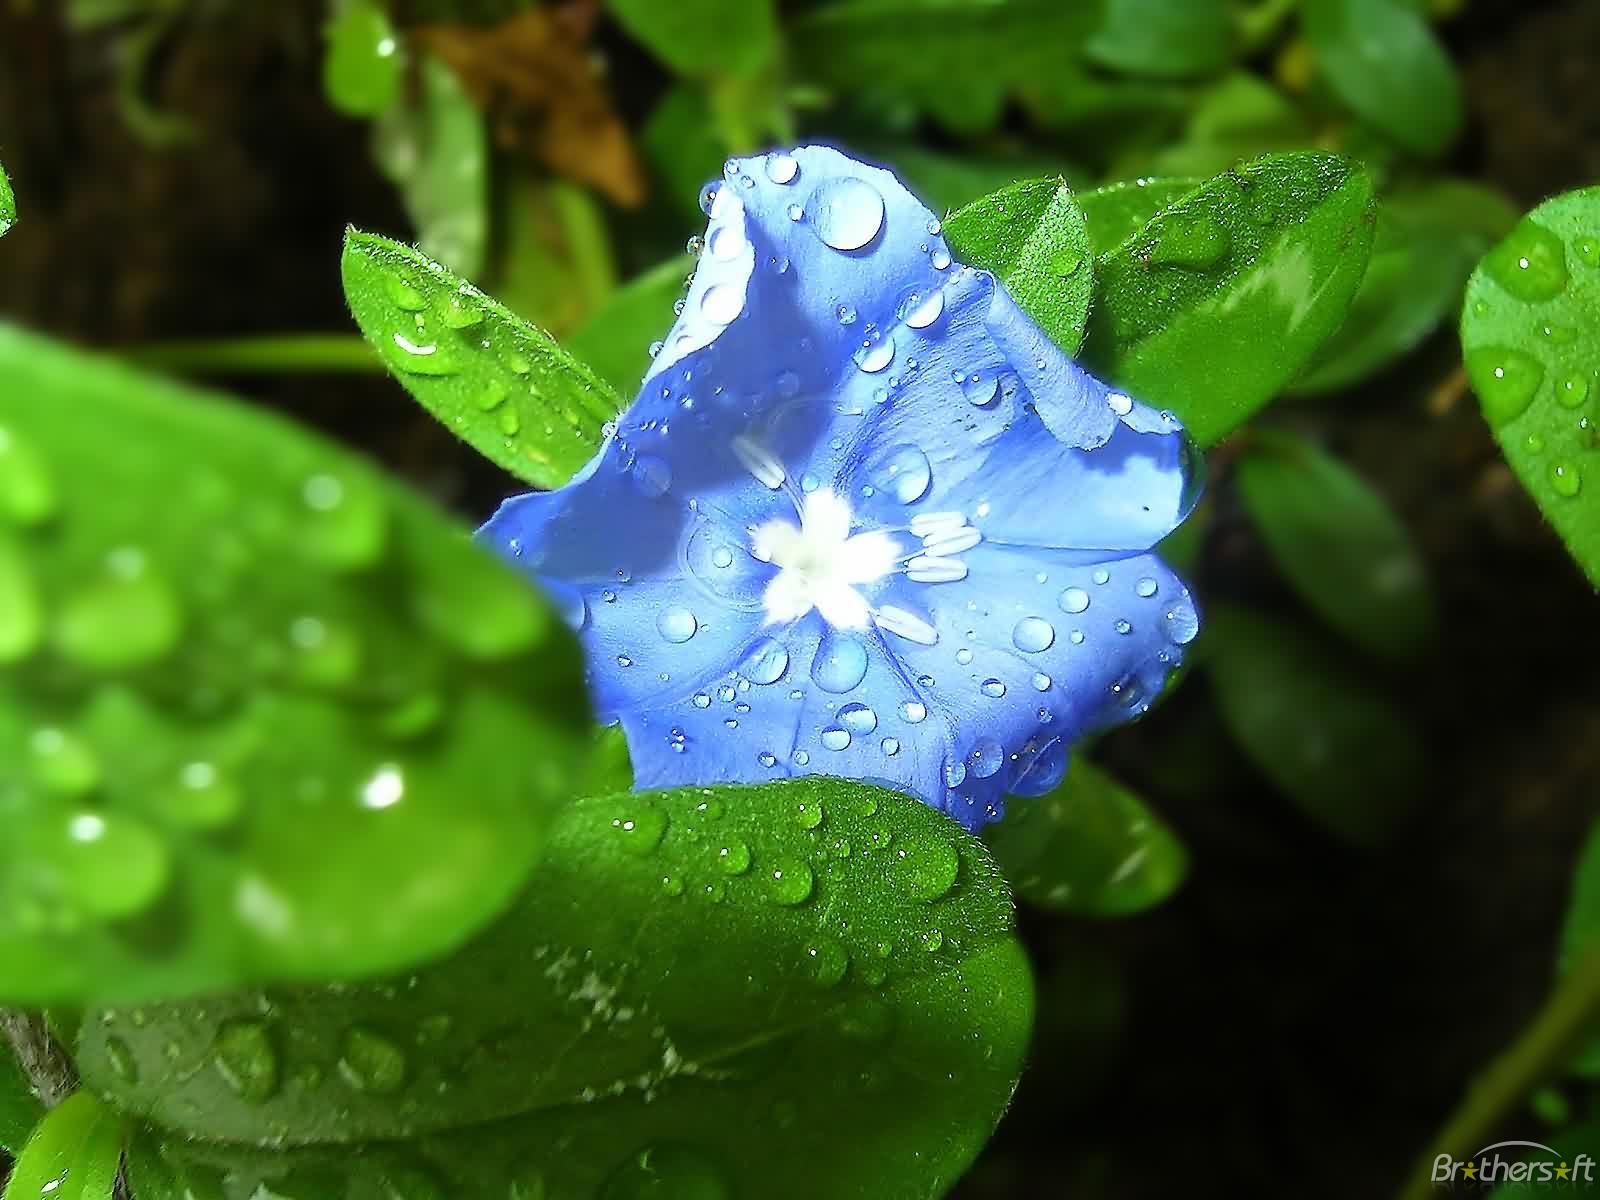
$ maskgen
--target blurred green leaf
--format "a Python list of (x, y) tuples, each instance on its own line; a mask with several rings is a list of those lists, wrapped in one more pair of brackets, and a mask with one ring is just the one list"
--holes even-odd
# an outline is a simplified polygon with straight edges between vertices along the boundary
[(952, 214), (944, 224), (946, 240), (957, 259), (992, 271), (1005, 284), (1023, 310), (1068, 355), (1074, 354), (1082, 343), (1094, 289), (1094, 262), (1084, 218), (1064, 180), (1047, 178), (1024, 181), (975, 201)]
[(9, 181), (3, 167), (0, 165), (0, 235), (4, 235), (16, 221), (17, 215), (14, 195)]
[(616, 287), (615, 266), (605, 209), (594, 191), (567, 180), (546, 178), (525, 170), (513, 168), (499, 172), (500, 194), (497, 248), (498, 269), (492, 290), (500, 302), (552, 334), (562, 334), (575, 327), (608, 298)]
[(347, 0), (328, 23), (325, 34), (327, 44), (323, 65), (324, 90), (334, 107), (350, 116), (373, 117), (392, 106), (398, 96), (404, 65), (395, 32), (384, 6), (372, 0)]
[(1588, 953), (1600, 952), (1600, 821), (1590, 827), (1574, 870), (1567, 910), (1562, 929), (1559, 953), (1559, 969), (1567, 971)]
[(1237, 742), (1258, 768), (1311, 819), (1335, 835), (1358, 845), (1377, 846), (1388, 840), (1411, 812), (1427, 768), (1423, 747), (1408, 718), (1353, 669), (1347, 657), (1310, 634), (1279, 621), (1237, 609), (1212, 610), (1208, 619), (1208, 665), (1224, 721)]
[(365, 462), (268, 416), (0, 325), (0, 793), (6, 796), (6, 835), (0, 842), (0, 1000), (22, 1004), (171, 996), (271, 979), (344, 978), (402, 966), (452, 947), (503, 909), (537, 859), (553, 803), (576, 782), (586, 742), (578, 649), (527, 583)]
[(1105, 20), (1084, 46), (1087, 56), (1098, 65), (1126, 73), (1163, 78), (1186, 78), (1213, 73), (1227, 66), (1232, 56), (1233, 20), (1227, 0), (1104, 0)]
[(1458, 136), (1463, 118), (1462, 89), (1453, 64), (1416, 5), (1399, 0), (1302, 0), (1303, 30), (1318, 65), (1334, 92), (1354, 113), (1415, 154), (1431, 157), (1444, 152)]
[(1464, 181), (1439, 180), (1388, 196), (1381, 202), (1369, 268), (1344, 324), (1328, 340), (1290, 390), (1299, 394), (1315, 394), (1345, 388), (1366, 378), (1417, 347), (1459, 303), (1467, 279), (1480, 256), (1515, 223), (1516, 214), (1498, 192)]
[(488, 239), (489, 149), (484, 119), (449, 67), (432, 55), (423, 55), (418, 72), (418, 94), (403, 98), (384, 113), (374, 130), (374, 156), (386, 175), (397, 185), (423, 251), (462, 275), (471, 276), (482, 270)]
[(1343, 320), (1364, 273), (1372, 235), (1372, 184), (1359, 165), (1335, 155), (1306, 151), (1265, 157), (1212, 180), (1158, 214), (1139, 233), (1100, 258), (1097, 267), (1097, 302), (1083, 357), (1087, 364), (1147, 403), (1174, 411), (1203, 446), (1214, 443), (1275, 396)]
[(1157, 213), (1202, 185), (1204, 180), (1148, 178), (1110, 185), (1076, 193), (1074, 197), (1086, 221), (1092, 250), (1097, 256), (1108, 252), (1135, 234)]
[(1046, 176), (1057, 178), (1078, 173), (1078, 167), (1037, 157), (1001, 158), (946, 154), (928, 150), (911, 142), (873, 147), (861, 156), (889, 165), (914, 193), (936, 212), (947, 213), (1021, 181)]
[(1467, 371), (1486, 417), (1508, 461), (1590, 579), (1600, 587), (1600, 472), (1588, 464), (1600, 444), (1595, 414), (1600, 392), (1600, 186), (1556, 196), (1535, 209), (1480, 262), (1467, 287), (1461, 330)]
[(604, 0), (610, 13), (630, 34), (675, 71), (687, 75), (752, 75), (767, 66), (777, 54), (778, 34), (774, 0), (744, 0), (731, 4), (723, 0)]
[(16, 1161), (3, 1200), (112, 1200), (122, 1155), (125, 1126), (121, 1116), (87, 1092), (77, 1092), (50, 1111), (35, 1130)]
[(0, 1040), (0, 1153), (9, 1153), (14, 1157), (20, 1153), (25, 1142), (44, 1114), (44, 1110), (12, 1053), (10, 1047)]
[[(454, 959), (403, 978), (342, 989), (239, 995), (188, 1005), (90, 1015), (79, 1040), (79, 1060), (89, 1084), (164, 1128), (163, 1154), (136, 1154), (132, 1179), (141, 1200), (164, 1200), (160, 1157), (229, 1169), (228, 1195), (287, 1192), (310, 1177), (432, 1180), (435, 1195), (872, 1197), (941, 1195), (979, 1151), (1009, 1099), (1027, 1042), (1033, 994), (1004, 882), (981, 844), (943, 816), (907, 797), (850, 781), (812, 780), (578, 800), (563, 811), (547, 860), (510, 916)], [(266, 1153), (236, 1148), (272, 1140)]]
[(1121, 167), (1119, 175), (1210, 176), (1267, 153), (1305, 147), (1313, 138), (1311, 127), (1299, 111), (1278, 91), (1253, 74), (1236, 71), (1206, 91), (1193, 108), (1183, 135), (1172, 143)]
[(653, 203), (667, 207), (686, 221), (701, 223), (705, 218), (699, 206), (700, 193), (708, 182), (720, 178), (729, 149), (718, 135), (704, 90), (685, 83), (679, 83), (668, 89), (638, 132), (640, 146), (660, 186), (655, 189)]
[(1285, 576), (1307, 605), (1345, 637), (1376, 656), (1405, 661), (1424, 653), (1436, 634), (1435, 605), (1426, 569), (1406, 529), (1381, 496), (1349, 468), (1304, 439), (1284, 433), (1257, 431), (1251, 436), (1235, 470), (1242, 501)]
[(406, 389), (448, 428), (494, 462), (536, 487), (556, 487), (568, 481), (589, 459), (600, 444), (602, 426), (619, 412), (618, 398), (602, 378), (538, 329), (415, 250), (379, 236), (350, 230), (341, 262), (345, 293), (359, 327)]
[(655, 266), (613, 293), (609, 300), (566, 340), (566, 346), (623, 396), (635, 394), (651, 360), (649, 347), (670, 329), (674, 320), (673, 305), (684, 293), (686, 279), (695, 268), (695, 259), (682, 255)]
[(1123, 178), (1117, 164), (1142, 161), (1180, 135), (1184, 120), (1193, 107), (1192, 89), (1183, 85), (1149, 80), (1108, 76), (1085, 65), (1065, 61), (1028, 81), (1020, 95), (1033, 121), (1050, 132), (1074, 161), (1082, 162), (1107, 178)]
[(1036, 798), (1010, 797), (1005, 818), (985, 832), (985, 840), (1017, 893), (1028, 902), (1046, 908), (1089, 916), (1117, 916), (1140, 912), (1161, 903), (1180, 886), (1187, 872), (1187, 856), (1180, 842), (1138, 796), (1081, 755), (1075, 758), (1064, 780), (1049, 794)]

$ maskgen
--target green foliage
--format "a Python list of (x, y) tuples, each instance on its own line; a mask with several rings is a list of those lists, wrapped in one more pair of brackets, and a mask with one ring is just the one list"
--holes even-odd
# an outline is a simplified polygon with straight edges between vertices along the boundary
[(410, 393), (452, 431), (491, 460), (534, 486), (551, 487), (565, 483), (591, 457), (601, 440), (602, 425), (617, 415), (621, 402), (604, 380), (545, 334), (420, 253), (385, 238), (353, 230), (347, 235), (342, 263), (345, 294), (361, 330)]
[(423, 55), (418, 66), (416, 95), (403, 95), (383, 111), (374, 130), (374, 158), (399, 189), (407, 211), (417, 231), (420, 250), (462, 275), (473, 276), (483, 267), (489, 234), (489, 147), (485, 121), (451, 69), (432, 55)]
[(1075, 353), (1082, 342), (1094, 288), (1094, 272), (1088, 232), (1083, 215), (1064, 180), (1038, 179), (1017, 183), (965, 206), (947, 218), (944, 232), (953, 253), (965, 262), (991, 270), (1002, 281), (1024, 311), (1068, 354)]
[(1243, 610), (1219, 607), (1208, 612), (1208, 666), (1224, 721), (1251, 761), (1311, 819), (1335, 835), (1364, 847), (1387, 842), (1410, 813), (1425, 776), (1424, 750), (1406, 717), (1352, 668), (1346, 658), (1304, 631)]
[(1195, 175), (1208, 176), (1267, 153), (1303, 147), (1312, 140), (1312, 131), (1304, 116), (1282, 94), (1252, 74), (1237, 71), (1203, 92), (1194, 104), (1181, 138), (1152, 152), (1138, 152), (1119, 174)]
[(1307, 605), (1344, 636), (1376, 656), (1405, 661), (1417, 658), (1427, 650), (1435, 634), (1435, 610), (1426, 570), (1406, 530), (1382, 498), (1360, 476), (1310, 443), (1287, 434), (1258, 432), (1252, 435), (1237, 468), (1237, 485), (1248, 512), (1285, 575)]
[(1041, 156), (957, 156), (925, 149), (912, 142), (861, 148), (860, 154), (868, 160), (890, 165), (907, 186), (935, 212), (947, 214), (990, 194), (1001, 191), (1020, 180), (1058, 179), (1078, 174), (1081, 168)]
[(654, 0), (606, 0), (606, 6), (614, 18), (635, 38), (678, 73), (690, 75), (751, 75), (766, 67), (775, 56), (778, 43), (777, 23), (773, 0), (740, 0), (732, 5), (722, 0), (674, 0), (670, 4)]
[(14, 195), (9, 181), (3, 167), (0, 165), (0, 235), (4, 235), (11, 227), (15, 223), (17, 215)]
[(405, 63), (398, 52), (396, 33), (383, 6), (374, 0), (348, 0), (329, 22), (326, 31), (327, 46), (323, 66), (324, 91), (336, 108), (350, 116), (371, 117), (382, 113), (394, 103), (399, 93)]
[(1215, 178), (1156, 215), (1142, 230), (1098, 260), (1095, 318), (1083, 353), (1086, 363), (1148, 403), (1174, 411), (1203, 446), (1219, 440), (1277, 394), (1337, 327), (1348, 309), (1364, 273), (1372, 235), (1372, 183), (1359, 165), (1333, 154), (1301, 152), (1266, 157)]
[(35, 1130), (14, 1166), (3, 1200), (112, 1200), (121, 1159), (125, 1128), (122, 1116), (86, 1092), (75, 1093), (49, 1112)]
[(685, 281), (694, 269), (695, 261), (682, 255), (655, 266), (616, 291), (598, 310), (565, 341), (568, 348), (622, 396), (631, 396), (637, 389), (651, 361), (650, 346), (665, 335), (673, 323), (673, 304), (684, 292)]
[(1232, 52), (1233, 24), (1227, 0), (1104, 0), (1104, 22), (1085, 45), (1086, 54), (1094, 63), (1131, 74), (1167, 78), (1185, 78), (1212, 73), (1228, 65)]
[(1044, 908), (1088, 916), (1118, 916), (1143, 911), (1165, 901), (1181, 884), (1187, 872), (1187, 856), (1181, 843), (1136, 794), (1080, 755), (1072, 764), (1065, 779), (1048, 795), (1033, 799), (1011, 798), (1005, 820), (987, 830), (984, 838), (1018, 894), (1028, 902)]
[(6, 837), (0, 843), (0, 1000), (16, 1003), (147, 998), (283, 978), (344, 978), (402, 966), (450, 947), (502, 910), (540, 851), (552, 799), (565, 794), (580, 768), (584, 711), (576, 645), (523, 581), (365, 463), (268, 416), (0, 327), (0, 779), (7, 802)]
[(1570, 897), (1560, 940), (1559, 963), (1562, 970), (1569, 969), (1587, 954), (1600, 953), (1600, 821), (1590, 828), (1574, 871)]
[(1352, 111), (1414, 154), (1430, 157), (1442, 154), (1456, 139), (1464, 116), (1461, 86), (1448, 55), (1432, 33), (1418, 5), (1407, 0), (1301, 0), (1304, 31), (1320, 69), (1333, 90)]
[(915, 800), (861, 784), (814, 778), (779, 784), (580, 799), (561, 813), (546, 862), (509, 916), (452, 960), (404, 978), (347, 988), (252, 995), (94, 1015), (84, 1022), (78, 1057), (89, 1084), (168, 1132), (134, 1156), (133, 1182), (141, 1200), (178, 1197), (177, 1172), (228, 1171), (228, 1194), (250, 1195), (260, 1180), (289, 1194), (324, 1179), (318, 1194), (363, 1196), (387, 1179), (432, 1180), (436, 1195), (639, 1195), (653, 1170), (663, 1194), (864, 1197), (940, 1195), (981, 1146), (1010, 1096), (1027, 1040), (1032, 992), (1027, 965), (1012, 934), (1009, 895), (982, 844)]
[(1092, 251), (1097, 255), (1107, 253), (1139, 231), (1159, 212), (1201, 186), (1203, 180), (1150, 178), (1109, 185), (1077, 193), (1074, 197), (1086, 222)]
[(5, 1042), (0, 1041), (0, 1153), (19, 1155), (26, 1140), (43, 1115), (44, 1110)]
[(1591, 581), (1600, 587), (1600, 486), (1590, 462), (1600, 444), (1600, 431), (1593, 416), (1600, 388), (1600, 186), (1563, 194), (1538, 206), (1482, 260), (1468, 284), (1461, 328), (1467, 370), (1485, 415), (1509, 463)]
[(1387, 367), (1426, 338), (1460, 302), (1465, 283), (1479, 257), (1515, 223), (1516, 215), (1499, 193), (1464, 181), (1442, 180), (1391, 193), (1381, 201), (1369, 268), (1344, 323), (1325, 343), (1291, 390), (1304, 394), (1318, 394), (1348, 387)]

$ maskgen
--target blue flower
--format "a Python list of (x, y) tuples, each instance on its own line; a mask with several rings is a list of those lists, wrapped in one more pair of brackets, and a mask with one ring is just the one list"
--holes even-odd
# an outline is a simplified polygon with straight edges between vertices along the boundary
[(731, 162), (702, 199), (711, 221), (681, 315), (657, 353), (635, 401), (580, 476), (558, 491), (510, 498), (480, 532), (563, 606), (585, 647), (592, 695), (603, 721), (621, 721), (642, 789), (817, 773), (878, 781), (911, 793), (974, 829), (1001, 815), (1004, 794), (1039, 795), (1061, 779), (1073, 739), (1144, 711), (1199, 628), (1189, 591), (1149, 550), (1189, 513), (1197, 488), (1192, 450), (1178, 423), (1095, 380), (1052, 345), (990, 274), (953, 262), (936, 218), (889, 172), (817, 145)]

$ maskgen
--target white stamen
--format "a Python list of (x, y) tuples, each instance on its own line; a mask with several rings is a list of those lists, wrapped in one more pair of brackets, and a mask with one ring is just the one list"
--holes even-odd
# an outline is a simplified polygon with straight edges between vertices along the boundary
[(782, 519), (769, 521), (751, 530), (751, 554), (780, 568), (764, 590), (763, 603), (768, 623), (782, 623), (799, 619), (815, 608), (826, 622), (836, 627), (865, 628), (871, 609), (855, 585), (872, 583), (893, 572), (901, 554), (901, 546), (888, 531), (874, 530), (851, 535), (851, 514), (845, 500), (823, 487), (804, 496), (799, 525)]
[(911, 559), (906, 566), (906, 576), (914, 582), (935, 583), (957, 581), (965, 578), (968, 573), (968, 566), (959, 560), (922, 555)]
[(739, 461), (757, 480), (770, 489), (776, 490), (782, 487), (787, 477), (785, 469), (780, 461), (765, 447), (748, 436), (742, 434), (733, 438), (731, 444), (732, 451)]
[(916, 614), (895, 606), (883, 606), (873, 611), (873, 619), (878, 626), (905, 639), (927, 646), (935, 645), (938, 640), (937, 630), (928, 622)]
[(945, 532), (960, 528), (966, 524), (966, 518), (963, 513), (950, 511), (920, 513), (912, 517), (909, 524), (910, 532), (919, 537), (925, 537), (932, 534)]
[(982, 541), (982, 533), (974, 527), (963, 527), (956, 530), (931, 534), (923, 538), (924, 551), (927, 555), (939, 557), (959, 554), (976, 546)]

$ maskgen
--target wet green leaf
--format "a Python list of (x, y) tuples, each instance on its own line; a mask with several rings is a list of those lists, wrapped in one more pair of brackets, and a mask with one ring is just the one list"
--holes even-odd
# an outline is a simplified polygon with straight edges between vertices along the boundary
[(1003, 282), (1022, 309), (1066, 354), (1075, 354), (1082, 342), (1094, 288), (1094, 262), (1084, 217), (1064, 180), (1046, 178), (1021, 182), (966, 205), (944, 222), (944, 233), (952, 252), (963, 262), (988, 269)]
[(30, 1087), (9, 1046), (0, 1041), (0, 1154), (9, 1153), (14, 1157), (20, 1153), (24, 1144), (44, 1113), (44, 1109)]
[(602, 378), (540, 330), (417, 251), (385, 238), (352, 230), (347, 235), (342, 265), (346, 297), (361, 330), (406, 389), (447, 427), (495, 463), (537, 487), (554, 487), (566, 483), (591, 457), (601, 441), (602, 426), (619, 412), (619, 399)]
[(1092, 249), (1096, 255), (1107, 253), (1136, 233), (1161, 210), (1176, 202), (1203, 184), (1204, 180), (1151, 178), (1115, 184), (1076, 193), (1074, 197), (1085, 219)]
[[(132, 1180), (142, 1200), (172, 1196), (160, 1157), (228, 1172), (228, 1195), (251, 1195), (260, 1180), (292, 1195), (291, 1181), (354, 1177), (431, 1179), (436, 1195), (465, 1196), (539, 1195), (633, 1196), (653, 1180), (664, 1196), (865, 1197), (942, 1195), (987, 1139), (1016, 1081), (1031, 1019), (1031, 985), (1004, 884), (983, 846), (941, 815), (899, 794), (845, 781), (810, 778), (782, 784), (638, 794), (577, 801), (562, 813), (547, 860), (512, 913), (455, 959), (404, 978), (341, 989), (247, 995), (88, 1017), (78, 1055), (89, 1083), (164, 1128), (162, 1152), (136, 1155)], [(225, 1143), (272, 1145), (256, 1155)]]
[(1457, 137), (1463, 120), (1462, 87), (1447, 52), (1439, 43), (1417, 5), (1400, 0), (1302, 0), (1303, 30), (1320, 70), (1335, 93), (1357, 115), (1413, 153), (1430, 157), (1443, 153)]
[(374, 158), (400, 190), (406, 210), (415, 227), (420, 250), (462, 276), (475, 276), (483, 267), (488, 239), (489, 213), (489, 144), (484, 119), (450, 68), (434, 56), (425, 54), (419, 63), (417, 94), (403, 97), (384, 112), (374, 130)]
[(565, 341), (568, 348), (622, 395), (631, 397), (637, 390), (651, 360), (650, 346), (665, 335), (674, 322), (673, 305), (684, 293), (686, 280), (695, 267), (694, 259), (681, 255), (655, 266), (613, 293), (609, 300)]
[(1223, 608), (1209, 613), (1207, 662), (1225, 724), (1250, 759), (1306, 816), (1337, 836), (1360, 845), (1382, 845), (1410, 814), (1426, 771), (1422, 744), (1407, 716), (1351, 667), (1347, 657), (1307, 632), (1281, 622), (1240, 610)]
[(1561, 195), (1535, 208), (1479, 265), (1468, 284), (1461, 328), (1467, 370), (1485, 415), (1508, 461), (1592, 582), (1600, 586), (1600, 394), (1600, 186)]
[(0, 167), (0, 235), (6, 233), (16, 221), (17, 216), (14, 195), (9, 181), (3, 167)]
[(0, 842), (0, 1001), (27, 1004), (169, 996), (272, 979), (345, 978), (398, 967), (451, 948), (503, 909), (535, 862), (553, 806), (577, 781), (587, 740), (578, 649), (532, 588), (441, 517), (359, 459), (266, 415), (0, 325), (0, 795), (5, 795), (5, 837)]
[(323, 65), (324, 90), (334, 107), (351, 116), (373, 117), (390, 107), (398, 97), (404, 64), (395, 32), (384, 7), (373, 0), (350, 0), (330, 19), (325, 32), (327, 45)]
[(3, 1200), (112, 1200), (121, 1161), (125, 1128), (123, 1118), (87, 1092), (78, 1092), (50, 1111), (34, 1131), (16, 1162)]
[(1117, 916), (1143, 911), (1162, 902), (1180, 886), (1187, 873), (1187, 855), (1177, 838), (1137, 795), (1081, 755), (1075, 758), (1064, 780), (1049, 794), (1036, 798), (1010, 797), (1005, 818), (984, 835), (997, 861), (1021, 898), (1041, 907), (1090, 916)]
[(1236, 468), (1236, 482), (1248, 512), (1283, 573), (1307, 605), (1344, 636), (1374, 655), (1405, 661), (1424, 653), (1436, 634), (1435, 605), (1426, 569), (1407, 530), (1379, 494), (1344, 464), (1303, 439), (1288, 434), (1256, 432)]
[(753, 75), (773, 60), (778, 46), (777, 22), (773, 0), (741, 0), (733, 4), (720, 0), (605, 0), (609, 12), (628, 32), (680, 75)]
[(1350, 386), (1380, 370), (1418, 346), (1459, 303), (1466, 281), (1480, 256), (1515, 223), (1516, 215), (1499, 193), (1464, 181), (1441, 180), (1387, 196), (1380, 205), (1369, 268), (1344, 323), (1323, 346), (1290, 390), (1302, 394), (1316, 394)]
[(1202, 445), (1214, 443), (1270, 400), (1291, 380), (1344, 318), (1363, 276), (1372, 237), (1372, 182), (1358, 164), (1335, 155), (1311, 151), (1268, 156), (1217, 177), (1158, 214), (1140, 232), (1098, 260), (1096, 307), (1083, 357), (1089, 365), (1148, 404), (1175, 412)]
[(1227, 0), (1104, 0), (1104, 20), (1085, 46), (1088, 57), (1099, 65), (1130, 74), (1167, 78), (1188, 78), (1215, 72), (1227, 66), (1232, 56), (1233, 23)]

